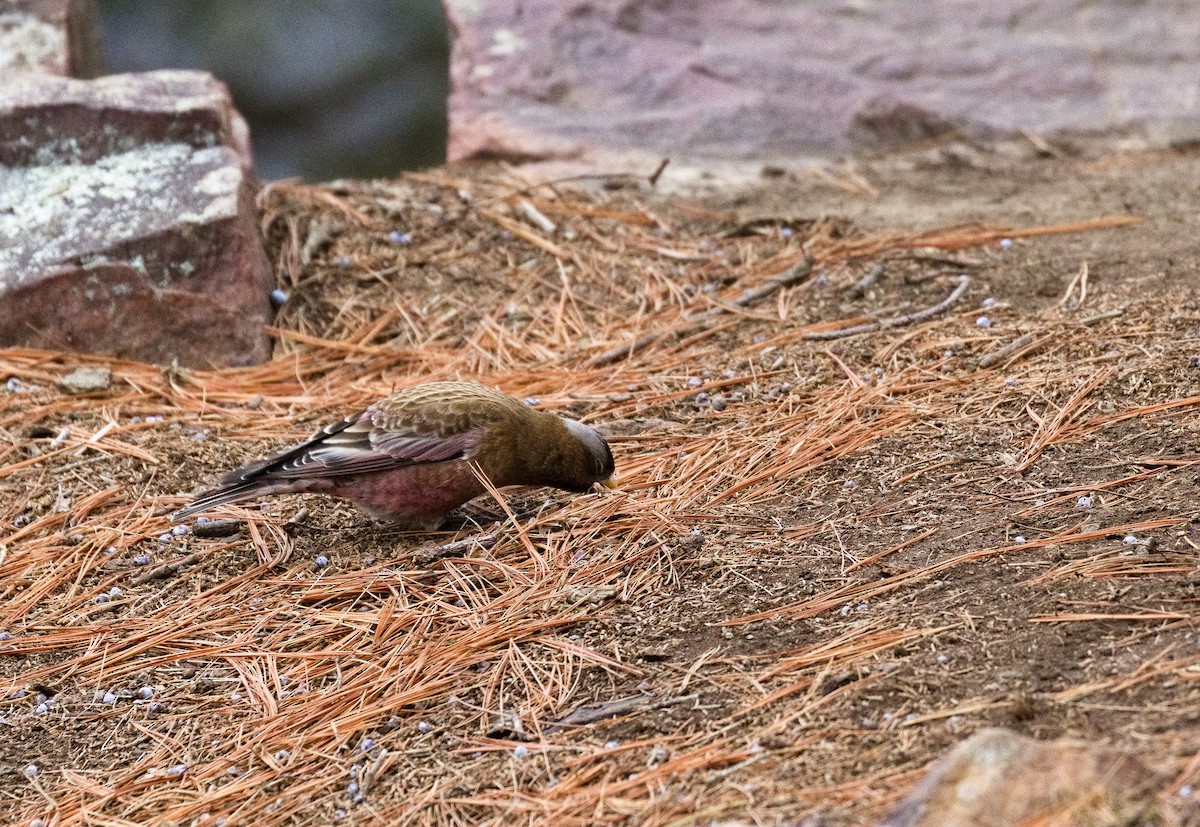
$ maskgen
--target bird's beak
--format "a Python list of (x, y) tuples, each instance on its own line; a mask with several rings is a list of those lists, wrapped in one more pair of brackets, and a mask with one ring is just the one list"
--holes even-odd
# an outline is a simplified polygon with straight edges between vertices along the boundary
[(612, 490), (616, 490), (618, 487), (615, 477), (611, 476), (599, 482), (606, 488)]

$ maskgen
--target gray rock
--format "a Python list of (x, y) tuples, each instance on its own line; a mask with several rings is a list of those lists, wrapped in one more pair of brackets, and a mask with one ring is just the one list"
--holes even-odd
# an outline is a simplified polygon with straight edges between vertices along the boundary
[(78, 394), (109, 389), (112, 383), (112, 371), (105, 367), (83, 366), (72, 371), (57, 382), (58, 387), (66, 393)]

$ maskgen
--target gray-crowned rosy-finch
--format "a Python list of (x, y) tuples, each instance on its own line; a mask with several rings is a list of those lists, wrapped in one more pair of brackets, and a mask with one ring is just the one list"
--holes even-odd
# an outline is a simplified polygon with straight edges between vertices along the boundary
[(172, 516), (175, 521), (215, 506), (278, 493), (323, 493), (351, 501), (369, 515), (427, 529), (436, 528), (447, 512), (488, 490), (471, 463), (497, 488), (512, 485), (548, 486), (583, 493), (599, 482), (613, 488), (614, 461), (608, 445), (596, 431), (578, 422), (533, 409), (500, 392), (475, 382), (432, 382), (403, 390), (327, 427), (307, 441), (225, 475), (212, 490), (204, 492)]

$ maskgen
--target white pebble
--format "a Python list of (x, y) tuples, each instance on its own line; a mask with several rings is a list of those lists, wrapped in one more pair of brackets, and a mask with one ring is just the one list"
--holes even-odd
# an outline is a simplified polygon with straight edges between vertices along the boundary
[(176, 536), (182, 536), (187, 534), (190, 532), (190, 528), (186, 525), (176, 525), (171, 529), (171, 533)]
[(318, 569), (328, 567), (330, 564), (329, 558), (325, 555), (318, 555), (313, 561), (313, 566)]
[(855, 480), (851, 479), (846, 479), (843, 484), (843, 488), (850, 490), (857, 488), (858, 484)]
[(612, 750), (618, 748), (620, 745), (620, 741), (615, 739), (608, 741), (604, 744), (605, 749)]
[(6, 383), (6, 388), (8, 392), (19, 392), (22, 388), (21, 380), (15, 377), (10, 377)]
[(6, 630), (0, 630), (0, 642), (7, 641), (11, 639), (11, 633)]
[(1194, 793), (1194, 788), (1188, 784), (1179, 788), (1178, 794), (1180, 798), (1189, 799), (1193, 797)]
[(111, 691), (107, 691), (102, 695), (101, 700), (104, 704), (113, 704), (117, 702), (117, 696), (113, 693)]
[(1017, 544), (1023, 544), (1026, 542), (1026, 538), (1022, 535), (1018, 535), (1014, 537), (1014, 542)]
[(187, 768), (186, 765), (181, 764), (170, 767), (167, 771), (166, 775), (173, 777), (181, 776), (185, 773)]
[(113, 598), (119, 597), (123, 596), (123, 590), (118, 586), (114, 586), (109, 589), (108, 595)]
[(290, 752), (286, 749), (279, 749), (274, 755), (275, 759), (280, 762), (285, 761), (290, 757)]
[(154, 687), (147, 685), (140, 688), (137, 693), (138, 697), (143, 700), (147, 700), (154, 696)]
[(997, 304), (997, 300), (993, 297), (986, 297), (981, 303), (981, 308), (989, 308)]
[(1138, 539), (1132, 535), (1128, 535), (1123, 538), (1123, 544), (1128, 545), (1134, 545), (1138, 543)]
[(999, 242), (1000, 248), (1004, 250), (1009, 250), (1013, 245), (1013, 239), (1009, 238), (1002, 238)]
[(39, 772), (39, 767), (35, 764), (28, 764), (24, 769), (24, 774), (28, 777), (32, 777), (36, 776)]
[(417, 725), (418, 731), (422, 733), (427, 733), (432, 730), (432, 725), (425, 721), (419, 721)]
[(1093, 503), (1092, 497), (1088, 495), (1085, 495), (1078, 498), (1076, 504), (1078, 508), (1084, 508), (1084, 509), (1092, 507)]
[(986, 328), (990, 328), (992, 324), (991, 320), (986, 316), (980, 316), (976, 321), (976, 326)]
[(517, 759), (523, 759), (529, 756), (529, 748), (522, 744), (515, 747), (513, 751), (513, 757)]

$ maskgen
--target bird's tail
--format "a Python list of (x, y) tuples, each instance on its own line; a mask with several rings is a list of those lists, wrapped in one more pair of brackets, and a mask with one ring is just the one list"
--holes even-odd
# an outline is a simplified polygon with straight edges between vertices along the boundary
[(291, 490), (291, 485), (266, 484), (260, 479), (253, 480), (242, 480), (206, 491), (200, 494), (187, 505), (171, 514), (171, 522), (178, 522), (194, 514), (227, 504), (246, 500), (253, 497)]

